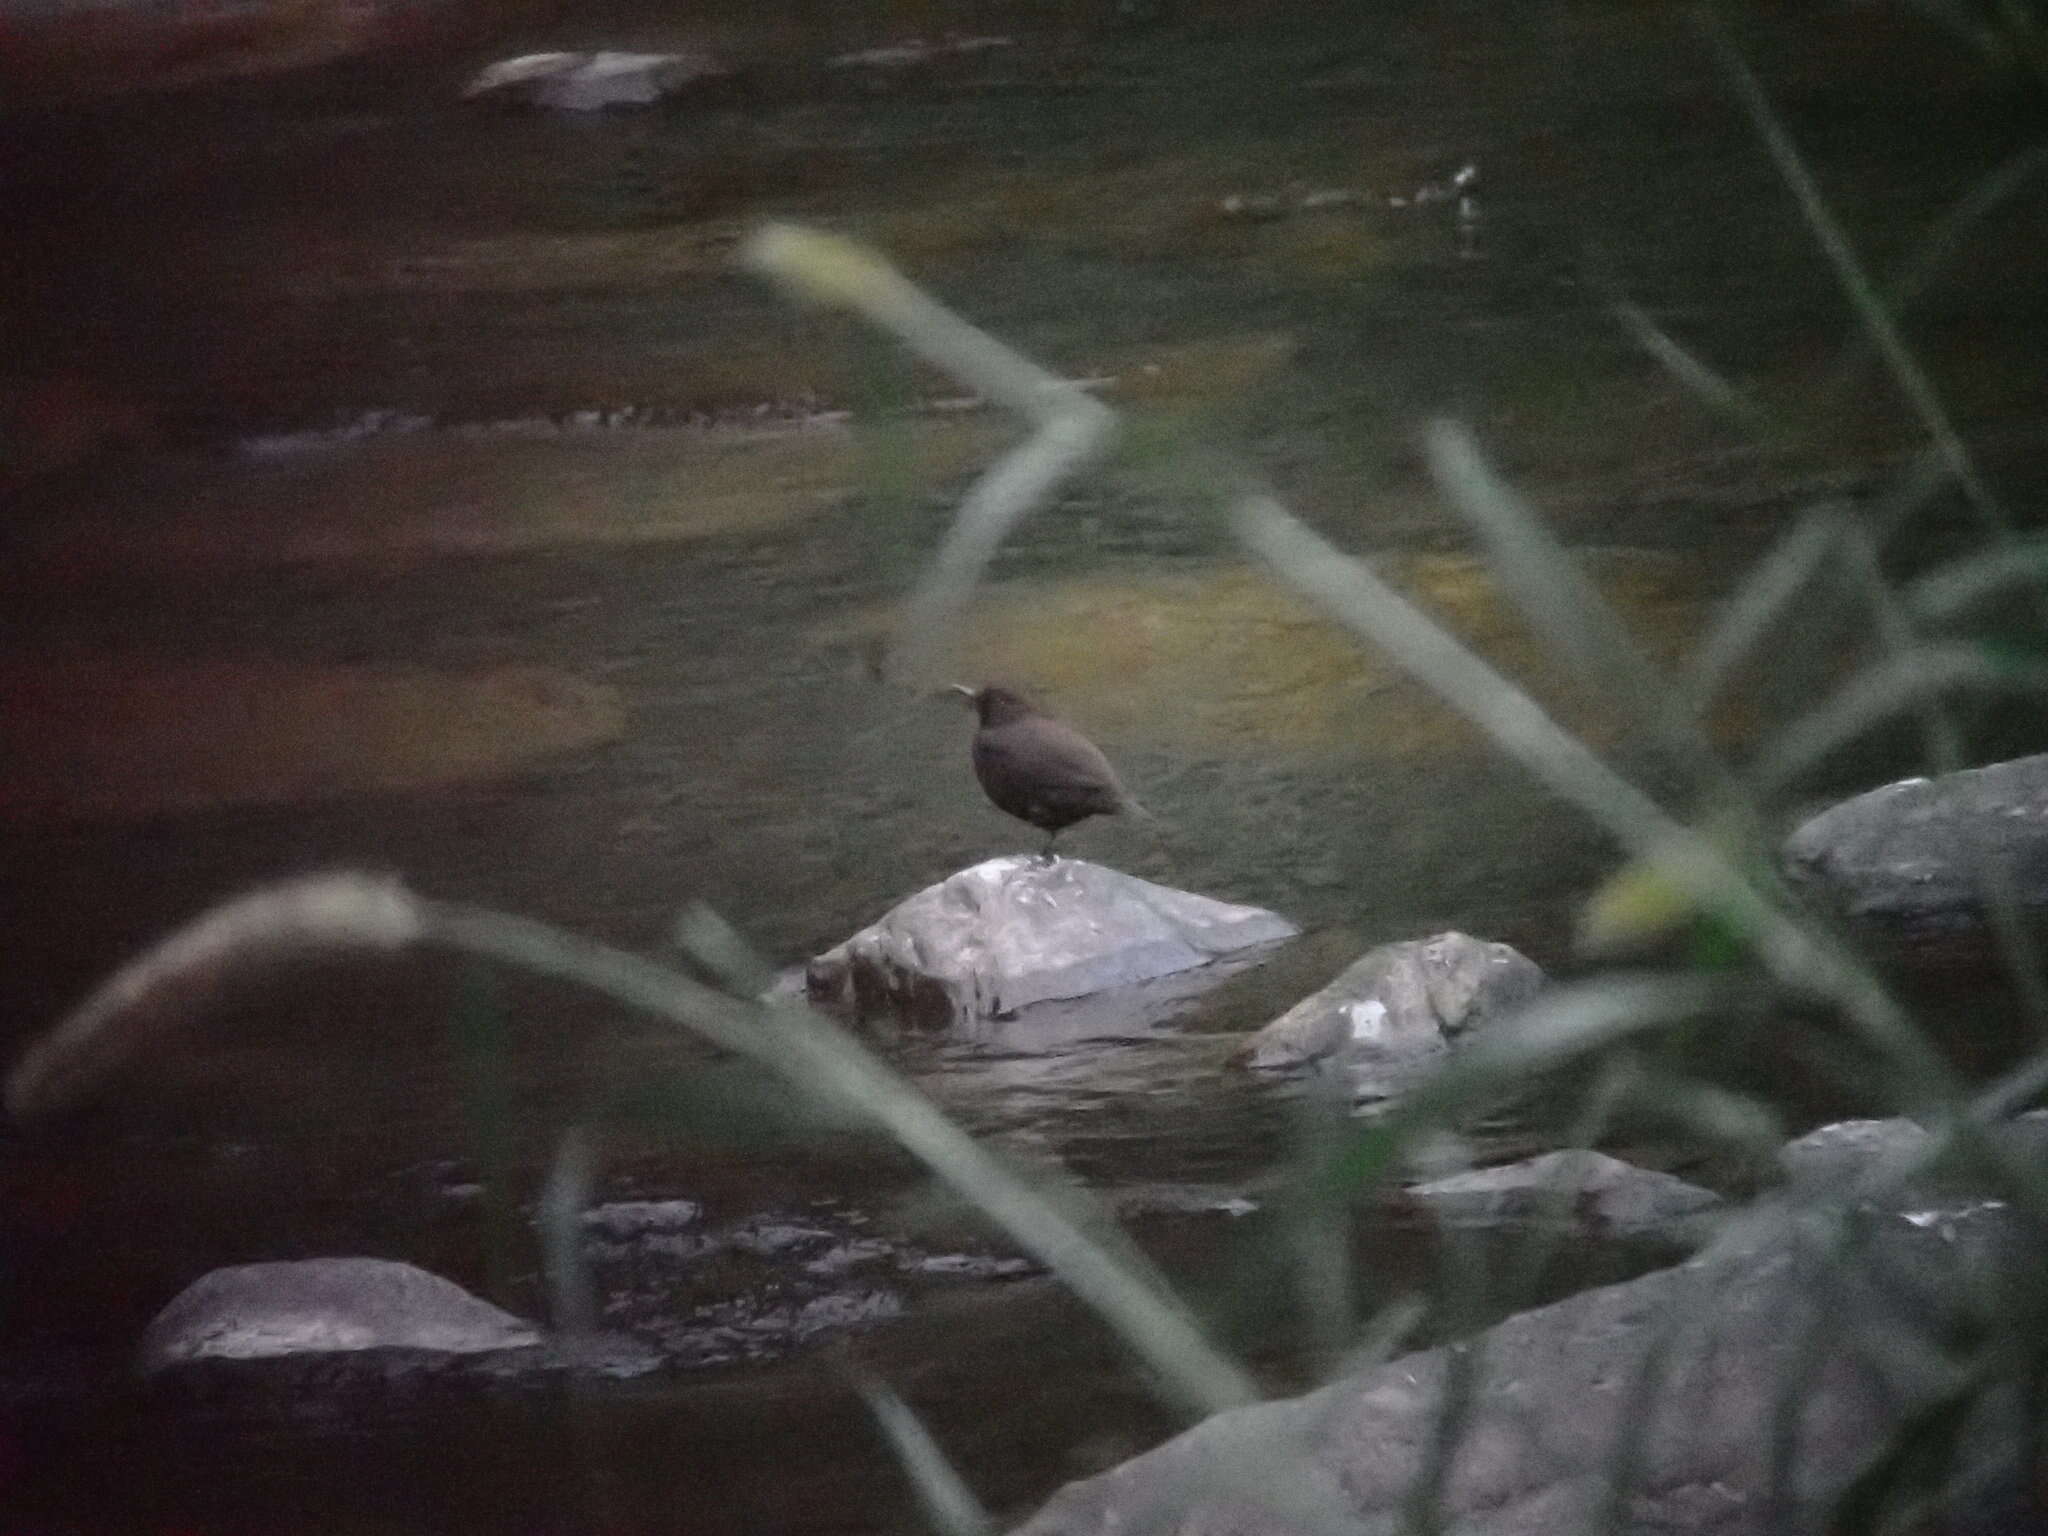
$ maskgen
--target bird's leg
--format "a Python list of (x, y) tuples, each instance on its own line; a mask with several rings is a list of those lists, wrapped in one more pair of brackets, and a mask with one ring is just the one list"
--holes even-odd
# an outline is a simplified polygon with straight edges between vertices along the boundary
[(1053, 849), (1054, 842), (1058, 834), (1058, 828), (1048, 832), (1047, 840), (1040, 854), (1040, 861), (1048, 866), (1057, 862)]

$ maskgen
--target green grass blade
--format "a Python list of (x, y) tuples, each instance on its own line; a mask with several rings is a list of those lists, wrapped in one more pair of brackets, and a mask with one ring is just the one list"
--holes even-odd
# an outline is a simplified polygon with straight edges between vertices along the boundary
[(814, 300), (842, 306), (902, 340), (922, 357), (1032, 423), (1034, 434), (998, 462), (969, 490), (939, 551), (907, 603), (897, 645), (885, 670), (893, 678), (921, 688), (949, 681), (938, 672), (955, 619), (1009, 532), (1059, 484), (1106, 450), (1117, 432), (1117, 415), (1084, 391), (1035, 364), (932, 299), (877, 255), (852, 241), (795, 225), (769, 223), (750, 236), (741, 255), (745, 264)]
[(903, 1400), (886, 1385), (866, 1377), (857, 1381), (859, 1391), (911, 1481), (930, 1526), (937, 1536), (992, 1536), (997, 1527), (921, 1421)]
[(580, 1127), (571, 1127), (562, 1135), (546, 1179), (536, 1213), (549, 1292), (553, 1304), (555, 1328), (573, 1354), (585, 1347), (596, 1330), (598, 1312), (584, 1259), (582, 1215), (590, 1203), (597, 1161), (587, 1133)]
[(1761, 794), (1778, 794), (1837, 751), (1882, 724), (1930, 699), (1951, 692), (1971, 689), (1994, 693), (2048, 691), (2048, 667), (2020, 666), (1996, 660), (1980, 646), (1957, 642), (1925, 644), (1902, 655), (1880, 660), (1856, 672), (1827, 699), (1779, 733), (1760, 755), (1753, 777)]
[(1686, 666), (1685, 690), (1689, 706), (1696, 714), (1705, 714), (1735, 671), (1753, 656), (1791, 612), (1794, 602), (1805, 594), (1836, 554), (1848, 520), (1846, 510), (1838, 504), (1827, 504), (1807, 511), (1749, 571)]
[(1610, 310), (1641, 348), (1681, 386), (1714, 413), (1737, 427), (1752, 432), (1763, 432), (1769, 423), (1758, 405), (1673, 338), (1643, 307), (1626, 297), (1616, 296), (1610, 302)]
[(1973, 609), (2008, 595), (2011, 591), (2048, 584), (2048, 539), (2036, 537), (2017, 541), (2006, 547), (1972, 553), (1926, 573), (1909, 584), (1901, 598), (1907, 613), (1920, 622), (1932, 625), (1953, 624), (1968, 617)]
[(739, 1001), (640, 957), (512, 915), (431, 901), (420, 905), (430, 941), (497, 958), (527, 970), (577, 981), (660, 1018), (664, 1017), (782, 1075), (800, 1090), (855, 1109), (925, 1163), (1070, 1284), (1154, 1371), (1173, 1400), (1194, 1415), (1254, 1400), (1259, 1396), (1250, 1379), (1206, 1340), (1195, 1322), (1165, 1288), (1094, 1242), (1070, 1216), (1013, 1172), (858, 1042), (809, 1011)]
[(1438, 419), (1423, 432), (1426, 457), (1439, 488), (1485, 543), (1494, 575), (1522, 613), (1551, 646), (1679, 764), (1704, 783), (1720, 783), (1726, 778), (1709, 743), (1686, 711), (1673, 707), (1673, 690), (1639, 648), (1607, 600), (1530, 506), (1492, 472), (1469, 431), (1458, 424)]
[(2001, 537), (2010, 535), (2009, 516), (1984, 480), (1926, 372), (1912, 352), (1844, 230), (1831, 211), (1802, 155), (1713, 8), (1704, 5), (1692, 13), (1799, 209), (1863, 327), (1904, 397), (1914, 410), (1950, 472), (1990, 533)]

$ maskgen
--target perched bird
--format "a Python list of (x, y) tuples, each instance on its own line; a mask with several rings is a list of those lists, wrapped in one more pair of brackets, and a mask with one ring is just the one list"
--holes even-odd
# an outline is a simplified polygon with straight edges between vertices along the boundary
[(1150, 816), (1125, 790), (1105, 755), (1074, 728), (1044, 713), (1019, 693), (1005, 687), (952, 685), (974, 705), (980, 722), (970, 750), (975, 775), (990, 800), (1000, 809), (1048, 833), (1042, 857), (1051, 863), (1053, 843), (1061, 829), (1091, 816), (1127, 813)]

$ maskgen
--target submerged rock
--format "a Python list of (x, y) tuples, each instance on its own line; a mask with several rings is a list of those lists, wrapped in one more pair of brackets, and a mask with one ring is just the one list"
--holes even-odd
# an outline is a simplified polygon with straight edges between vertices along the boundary
[(346, 1257), (248, 1264), (210, 1271), (185, 1289), (160, 1312), (145, 1331), (137, 1364), (145, 1375), (202, 1360), (263, 1360), (379, 1349), (461, 1354), (532, 1348), (544, 1342), (538, 1329), (438, 1276), (404, 1263), (371, 1258)]
[(968, 55), (1017, 46), (1014, 39), (1003, 36), (949, 34), (934, 42), (914, 37), (898, 43), (839, 54), (828, 60), (828, 67), (838, 69), (899, 69), (924, 64), (943, 57)]
[(706, 53), (640, 53), (605, 50), (590, 52), (555, 52), (527, 55), (495, 62), (474, 75), (461, 91), (465, 99), (483, 98), (568, 111), (594, 111), (617, 105), (647, 105), (659, 102), (695, 80), (729, 74), (730, 68)]
[(1693, 1219), (1721, 1203), (1720, 1196), (1672, 1175), (1641, 1168), (1593, 1150), (1568, 1150), (1545, 1154), (1506, 1165), (1466, 1171), (1411, 1186), (1406, 1194), (1452, 1224), (1480, 1225), (1537, 1219), (1561, 1220), (1596, 1233), (1637, 1234), (1667, 1229)]
[(809, 962), (805, 988), (814, 1000), (868, 1017), (891, 1017), (930, 1027), (1002, 1015), (1048, 1000), (1077, 998), (1201, 967), (1245, 949), (1296, 935), (1295, 925), (1265, 909), (1231, 904), (1155, 884), (1086, 861), (1014, 855), (985, 861), (915, 894), (875, 923)]
[(582, 1214), (587, 1272), (607, 1329), (673, 1368), (694, 1369), (773, 1360), (814, 1344), (911, 1314), (927, 1296), (1041, 1273), (1037, 1263), (1009, 1252), (980, 1248), (933, 1248), (838, 1199), (753, 1211), (720, 1221), (693, 1199), (611, 1201)]
[(1795, 829), (1783, 847), (1790, 874), (1829, 898), (1850, 915), (1909, 923), (1972, 923), (1980, 919), (2001, 875), (2023, 907), (2048, 907), (2048, 754), (1927, 778), (1909, 779), (1861, 794), (1824, 810)]
[(1544, 984), (1541, 969), (1510, 946), (1447, 931), (1427, 939), (1402, 941), (1375, 948), (1325, 986), (1258, 1031), (1239, 1056), (1242, 1063), (1256, 1069), (1288, 1069), (1327, 1059), (1348, 1072), (1360, 1097), (1384, 1097), (1398, 1091), (1461, 1035), (1524, 1003)]

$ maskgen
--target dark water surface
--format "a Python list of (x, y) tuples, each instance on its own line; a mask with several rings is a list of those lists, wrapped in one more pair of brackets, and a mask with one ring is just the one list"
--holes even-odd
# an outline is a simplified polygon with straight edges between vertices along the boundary
[[(1240, 448), (1305, 516), (1524, 660), (1418, 467), (1414, 424), (1453, 410), (1539, 500), (1661, 655), (1683, 654), (1742, 565), (1813, 495), (1879, 487), (1914, 430), (1872, 372), (1842, 361), (1847, 312), (1693, 30), (1654, 6), (1471, 3), (1282, 9), (919, 13), (1014, 42), (886, 79), (824, 67), (833, 51), (894, 40), (901, 13), (687, 18), (646, 8), (536, 30), (475, 54), (422, 56), (21, 117), (6, 165), (8, 511), (0, 526), (1, 1047), (11, 1054), (148, 937), (257, 880), (337, 864), (395, 869), (430, 894), (502, 906), (650, 950), (688, 901), (709, 901), (778, 964), (797, 962), (948, 871), (1019, 844), (967, 775), (963, 717), (870, 680), (872, 639), (1006, 428), (985, 413), (911, 409), (892, 431), (854, 434), (815, 412), (957, 394), (832, 319), (798, 312), (730, 269), (751, 220), (798, 217), (870, 238), (965, 313), (1054, 367)], [(293, 979), (158, 1045), (73, 1124), (0, 1140), (0, 1392), (3, 1531), (875, 1531), (915, 1521), (899, 1475), (848, 1384), (848, 1354), (904, 1393), (994, 1507), (1015, 1512), (1173, 1428), (1106, 1334), (881, 1146), (767, 1131), (742, 1084), (689, 1044), (551, 987), (503, 983), (490, 1068), (461, 1031), (477, 979), (426, 963)], [(1564, 967), (1572, 910), (1612, 861), (1601, 837), (1245, 575), (1184, 486), (1134, 472), (1080, 481), (1005, 549), (962, 662), (1041, 684), (1107, 745), (1164, 825), (1084, 827), (1068, 851), (1296, 918), (1313, 936), (1185, 1027), (1035, 1050), (912, 1043), (891, 1048), (941, 1103), (1022, 1156), (1055, 1158), (1102, 1193), (1276, 1388), (1313, 1374), (1273, 1217), (1238, 1203), (1269, 1188), (1297, 1129), (1292, 1097), (1222, 1067), (1236, 1040), (1373, 943), (1460, 926)], [(557, 1136), (604, 1117), (602, 1197), (698, 1201), (720, 1257), (672, 1295), (614, 1275), (615, 1300), (676, 1367), (635, 1381), (262, 1418), (134, 1399), (118, 1383), (141, 1323), (209, 1266), (338, 1252), (412, 1259), (536, 1315), (546, 1306), (526, 1218)], [(1886, 267), (1986, 172), (2041, 137), (2040, 116), (1891, 7), (1845, 6), (1736, 26), (1855, 239)], [(1973, 229), (1912, 311), (1915, 345), (2023, 519), (2039, 498), (2044, 199), (2030, 188)], [(660, 46), (700, 39), (731, 49), (746, 69), (669, 110), (576, 121), (460, 108), (453, 89), (477, 62), (537, 46)], [(1700, 412), (1609, 316), (1620, 290), (1798, 429), (1760, 448)], [(1423, 1282), (1436, 1245), (1391, 1215), (1358, 1236), (1361, 1306)], [(1553, 1290), (1629, 1272), (1659, 1255), (1623, 1247), (1551, 1280)], [(129, 731), (50, 679), (114, 679)], [(1881, 751), (1831, 772), (1837, 787), (1910, 765)], [(537, 680), (510, 705), (472, 682), (507, 669)], [(1482, 1154), (1541, 1139), (1524, 1123), (1480, 1129)], [(1475, 165), (1476, 205), (1423, 197)], [(1928, 551), (1964, 537), (1945, 507), (1924, 522)], [(510, 1212), (475, 1190), (496, 1164)]]

